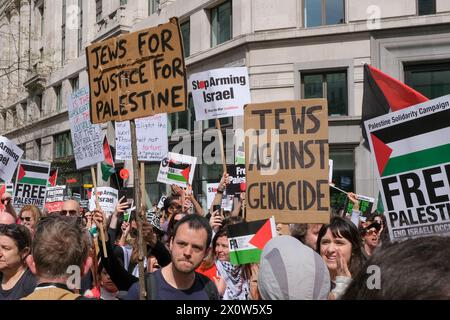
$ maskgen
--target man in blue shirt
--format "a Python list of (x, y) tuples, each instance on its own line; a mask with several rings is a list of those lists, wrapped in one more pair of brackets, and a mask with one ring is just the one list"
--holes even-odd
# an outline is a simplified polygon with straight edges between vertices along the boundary
[[(152, 300), (219, 300), (219, 295), (216, 286), (211, 280), (195, 271), (209, 252), (212, 235), (212, 230), (207, 220), (199, 215), (192, 214), (184, 217), (176, 224), (174, 231), (174, 236), (170, 242), (171, 258), (172, 262), (167, 266), (152, 273), (147, 273), (145, 277), (146, 281), (147, 299)], [(130, 300), (139, 300), (139, 283), (136, 283), (131, 286), (125, 299)]]

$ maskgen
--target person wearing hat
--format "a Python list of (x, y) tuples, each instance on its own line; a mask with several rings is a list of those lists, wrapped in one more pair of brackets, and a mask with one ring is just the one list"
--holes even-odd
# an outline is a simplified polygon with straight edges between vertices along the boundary
[(274, 238), (265, 244), (261, 257), (258, 278), (258, 288), (260, 295), (263, 300), (327, 300), (330, 290), (330, 275), (327, 267), (325, 263), (318, 253), (295, 238), (287, 235), (283, 235)]
[(379, 222), (373, 221), (368, 221), (363, 224), (363, 227), (360, 232), (362, 239), (364, 252), (366, 255), (368, 257), (372, 256), (375, 249), (379, 246), (380, 242), (380, 236), (382, 228)]

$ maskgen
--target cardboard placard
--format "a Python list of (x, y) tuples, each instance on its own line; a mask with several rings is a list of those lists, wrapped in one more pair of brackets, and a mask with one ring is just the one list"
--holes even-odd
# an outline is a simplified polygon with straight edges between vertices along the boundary
[(44, 207), (46, 196), (47, 187), (51, 163), (26, 160), (21, 160), (19, 164), (14, 191), (14, 198), (13, 205), (16, 210), (20, 210), (23, 206), (31, 204), (35, 205), (42, 210)]
[(411, 238), (433, 235), (450, 235), (450, 101), (450, 95), (448, 95), (365, 121), (365, 126), (368, 136), (372, 155), (377, 167), (379, 188), (383, 199), (384, 213), (386, 217), (391, 240), (396, 241)]
[(77, 169), (87, 167), (103, 161), (105, 160), (102, 145), (102, 135), (100, 125), (93, 125), (90, 120), (89, 109), (89, 87), (83, 87), (70, 95), (68, 105), (68, 109), (70, 128), (76, 165)]
[(161, 162), (161, 163), (157, 179), (158, 182), (160, 182), (171, 185), (174, 184), (184, 188), (192, 184), (197, 158), (185, 155), (173, 153), (169, 152), (167, 156)]
[(95, 196), (98, 192), (98, 200), (101, 207), (103, 211), (111, 213), (115, 210), (118, 200), (118, 190), (113, 188), (107, 187), (98, 187), (92, 190), (91, 196), (89, 200), (89, 210), (91, 211), (96, 208), (95, 200)]
[(61, 210), (65, 199), (66, 193), (66, 186), (56, 186), (52, 187), (47, 187), (47, 192), (45, 206), (47, 209), (49, 213), (62, 211)]
[(323, 99), (310, 99), (297, 101), (285, 101), (246, 105), (245, 110), (245, 148), (247, 191), (246, 195), (247, 221), (269, 218), (273, 215), (278, 223), (328, 223), (330, 218), (329, 212), (330, 208), (328, 178), (328, 122), (327, 101)]
[(192, 74), (189, 79), (190, 87), (194, 104), (195, 110), (196, 121), (243, 115), (243, 106), (251, 102), (250, 90), (248, 72), (247, 67), (239, 67), (235, 68), (225, 68), (210, 70), (203, 72)]
[(226, 191), (228, 195), (239, 195), (241, 192), (241, 188), (240, 190), (241, 183), (245, 183), (246, 181), (245, 169), (245, 165), (227, 165), (227, 173), (229, 174), (230, 182), (231, 183), (226, 186)]
[(20, 159), (23, 154), (23, 151), (7, 138), (3, 136), (0, 136), (0, 178), (5, 182), (10, 182), (13, 176), (18, 164)]
[(86, 53), (89, 76), (91, 110), (90, 114), (92, 123), (102, 123), (113, 120), (122, 121), (149, 116), (160, 113), (184, 111), (187, 99), (186, 82), (185, 76), (186, 72), (183, 53), (181, 35), (177, 18), (171, 18), (169, 23), (112, 38), (91, 45), (86, 48)]
[[(161, 161), (168, 153), (167, 117), (166, 112), (152, 116), (138, 119), (135, 120), (136, 124), (136, 133), (138, 157), (138, 161)], [(130, 125), (129, 121), (115, 122), (116, 144), (116, 160), (132, 160), (131, 142)]]

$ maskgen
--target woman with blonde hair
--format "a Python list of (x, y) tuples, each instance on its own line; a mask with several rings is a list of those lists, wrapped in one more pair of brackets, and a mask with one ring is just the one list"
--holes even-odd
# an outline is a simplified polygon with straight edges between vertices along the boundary
[(19, 215), (20, 224), (21, 224), (28, 228), (32, 237), (33, 237), (35, 232), (35, 228), (37, 224), (41, 218), (42, 215), (40, 210), (37, 206), (33, 205), (25, 205), (20, 211), (18, 217)]

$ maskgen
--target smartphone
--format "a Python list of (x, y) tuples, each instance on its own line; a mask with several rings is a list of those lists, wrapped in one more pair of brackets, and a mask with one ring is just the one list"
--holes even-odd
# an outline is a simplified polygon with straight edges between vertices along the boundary
[(119, 190), (118, 195), (118, 199), (121, 199), (123, 197), (128, 200), (134, 198), (133, 189), (134, 188), (126, 188)]
[(218, 211), (217, 215), (220, 215), (221, 205), (213, 205), (213, 212)]

